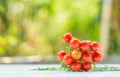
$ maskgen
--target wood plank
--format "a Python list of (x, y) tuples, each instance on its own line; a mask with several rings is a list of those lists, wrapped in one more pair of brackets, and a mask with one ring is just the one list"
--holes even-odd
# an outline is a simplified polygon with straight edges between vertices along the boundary
[[(58, 65), (44, 65), (46, 64), (42, 65), (28, 64), (14, 65), (16, 64), (6, 65), (2, 64), (4, 65), (0, 65), (0, 78), (99, 78), (97, 77), (102, 78), (100, 77), (105, 78), (116, 78), (116, 77), (120, 78), (120, 71), (116, 71), (112, 72), (114, 71), (106, 72), (72, 72), (56, 71), (34, 71), (30, 69), (41, 67), (60, 66)], [(96, 66), (101, 66), (105, 65), (109, 66), (120, 67), (120, 64), (100, 64)]]

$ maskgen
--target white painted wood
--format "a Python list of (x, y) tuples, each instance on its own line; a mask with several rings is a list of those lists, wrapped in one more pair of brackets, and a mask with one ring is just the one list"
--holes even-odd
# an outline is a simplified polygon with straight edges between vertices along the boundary
[[(113, 71), (109, 72), (72, 72), (56, 71), (35, 71), (31, 70), (31, 69), (39, 67), (48, 67), (53, 66), (51, 67), (55, 66), (59, 66), (57, 65), (30, 65), (28, 64), (24, 65), (20, 64), (22, 65), (0, 65), (0, 78), (120, 78), (120, 71), (112, 72)], [(111, 64), (106, 65), (109, 66), (120, 67), (120, 64), (115, 64), (113, 65)], [(102, 66), (103, 64), (99, 65), (96, 66)]]
[(108, 52), (109, 38), (109, 32), (111, 20), (111, 14), (112, 4), (113, 0), (103, 0), (104, 2), (103, 1), (102, 13), (101, 22), (101, 26), (100, 33), (101, 31), (100, 36), (100, 41), (101, 51), (103, 55), (103, 56), (107, 56)]

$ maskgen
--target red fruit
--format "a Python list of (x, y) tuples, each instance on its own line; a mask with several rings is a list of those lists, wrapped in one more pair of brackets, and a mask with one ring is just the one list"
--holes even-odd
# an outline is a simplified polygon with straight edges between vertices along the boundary
[(63, 63), (67, 65), (70, 65), (72, 62), (72, 56), (70, 55), (65, 55), (63, 58)]
[(72, 34), (70, 33), (65, 33), (62, 38), (63, 38), (63, 41), (69, 43), (70, 42), (72, 38)]
[(90, 42), (86, 41), (81, 41), (80, 46), (79, 46), (82, 51), (87, 51), (90, 47)]
[(88, 71), (92, 68), (92, 64), (89, 62), (85, 62), (82, 66), (83, 71), (87, 72)]
[(59, 60), (63, 60), (63, 58), (66, 54), (66, 52), (64, 51), (59, 51), (57, 57)]
[(70, 43), (70, 47), (74, 49), (79, 48), (79, 46), (80, 44), (78, 39), (74, 38), (73, 38)]
[(100, 45), (96, 42), (92, 42), (91, 45), (91, 50), (96, 51), (98, 50), (99, 46)]
[(87, 52), (84, 52), (81, 59), (85, 61), (86, 62), (90, 62), (92, 59), (92, 55), (86, 51)]
[(86, 40), (86, 41), (89, 45), (90, 46), (91, 45), (91, 41), (90, 40)]
[(94, 52), (92, 56), (93, 61), (97, 63), (101, 61), (102, 59), (102, 54), (98, 52)]
[(81, 68), (81, 64), (79, 63), (80, 62), (74, 61), (70, 64), (71, 69), (75, 72), (79, 71)]

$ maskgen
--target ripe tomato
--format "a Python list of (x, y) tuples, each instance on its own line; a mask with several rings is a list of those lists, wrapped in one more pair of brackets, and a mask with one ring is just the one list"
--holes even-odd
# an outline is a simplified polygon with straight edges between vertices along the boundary
[(80, 50), (76, 49), (72, 51), (71, 54), (72, 58), (76, 60), (79, 60), (81, 58), (82, 54), (82, 52)]
[(66, 54), (66, 52), (64, 51), (59, 51), (57, 57), (59, 60), (63, 60), (63, 58)]
[(90, 42), (86, 41), (81, 41), (80, 46), (79, 46), (82, 51), (87, 51), (90, 47)]
[(91, 50), (96, 51), (98, 50), (99, 46), (100, 45), (96, 42), (92, 42), (91, 45)]
[(73, 38), (70, 43), (70, 47), (74, 49), (79, 48), (79, 46), (80, 44), (78, 39), (74, 38)]
[(84, 62), (86, 63), (82, 64), (82, 67), (83, 71), (87, 72), (88, 71), (91, 69), (92, 65), (90, 62)]
[(90, 62), (92, 59), (92, 55), (86, 51), (87, 52), (84, 52), (81, 58), (83, 60), (86, 62)]
[(81, 64), (79, 63), (80, 62), (74, 61), (70, 64), (71, 69), (75, 72), (79, 71), (81, 68)]
[(70, 42), (72, 38), (72, 34), (70, 33), (65, 33), (62, 38), (63, 38), (63, 41), (69, 43)]
[(90, 46), (91, 45), (91, 41), (90, 40), (86, 40), (86, 41), (89, 45)]
[(102, 59), (102, 54), (98, 52), (94, 52), (92, 56), (93, 61), (97, 63), (101, 61)]
[(72, 56), (70, 55), (65, 55), (63, 58), (63, 63), (67, 65), (70, 65), (72, 62)]

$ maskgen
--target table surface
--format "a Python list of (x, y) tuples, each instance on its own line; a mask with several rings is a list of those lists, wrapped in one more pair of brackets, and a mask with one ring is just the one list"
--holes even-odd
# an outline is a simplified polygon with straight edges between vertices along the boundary
[[(6, 65), (5, 64), (1, 64), (0, 67), (0, 78), (99, 78), (97, 77), (102, 78), (120, 78), (120, 71), (116, 71), (102, 72), (72, 72), (56, 71), (35, 71), (31, 70), (34, 68), (43, 67), (59, 66), (58, 65), (54, 65), (38, 64), (16, 64), (18, 65), (14, 64)], [(120, 67), (120, 64), (107, 64), (107, 66), (109, 66)], [(105, 64), (100, 64), (97, 66), (102, 66)]]

